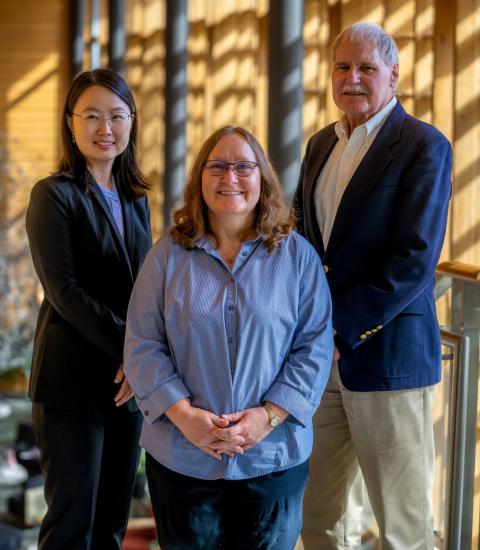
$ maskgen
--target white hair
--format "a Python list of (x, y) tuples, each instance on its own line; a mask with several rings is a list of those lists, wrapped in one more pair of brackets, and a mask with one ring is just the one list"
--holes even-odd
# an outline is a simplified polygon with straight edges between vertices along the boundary
[(335, 60), (336, 52), (339, 45), (343, 40), (351, 37), (372, 40), (375, 44), (383, 60), (387, 66), (392, 66), (399, 63), (398, 58), (398, 50), (395, 41), (380, 25), (368, 22), (357, 22), (345, 28), (335, 39), (332, 45), (332, 59)]

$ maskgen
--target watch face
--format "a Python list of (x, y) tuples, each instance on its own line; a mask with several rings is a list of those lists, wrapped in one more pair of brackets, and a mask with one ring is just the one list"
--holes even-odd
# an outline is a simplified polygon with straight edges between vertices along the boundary
[(273, 427), (275, 427), (279, 425), (280, 424), (280, 420), (279, 418), (274, 416), (270, 420), (270, 425)]

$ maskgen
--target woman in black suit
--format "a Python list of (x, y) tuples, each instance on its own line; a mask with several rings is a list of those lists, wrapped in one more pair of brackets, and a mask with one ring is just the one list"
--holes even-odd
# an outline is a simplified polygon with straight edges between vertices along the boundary
[(44, 292), (36, 329), (29, 394), (33, 404), (33, 425), (41, 452), (48, 509), (40, 531), (39, 546), (40, 550), (119, 550), (125, 533), (139, 453), (141, 418), (124, 375), (122, 361), (126, 312), (133, 284), (151, 242), (149, 215), (146, 192), (149, 186), (138, 167), (135, 152), (137, 125), (135, 102), (126, 82), (113, 71), (98, 69), (82, 73), (74, 80), (66, 98), (62, 116), (63, 157), (56, 173), (38, 182), (33, 188), (27, 213), (26, 224), (33, 261)]

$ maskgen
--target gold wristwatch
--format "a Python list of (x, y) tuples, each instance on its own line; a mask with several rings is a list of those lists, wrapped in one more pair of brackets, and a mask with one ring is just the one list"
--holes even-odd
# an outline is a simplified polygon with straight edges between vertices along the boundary
[(270, 406), (266, 404), (263, 404), (263, 408), (264, 408), (268, 416), (268, 423), (271, 427), (275, 428), (276, 427), (281, 423), (281, 419), (277, 416), (274, 413)]

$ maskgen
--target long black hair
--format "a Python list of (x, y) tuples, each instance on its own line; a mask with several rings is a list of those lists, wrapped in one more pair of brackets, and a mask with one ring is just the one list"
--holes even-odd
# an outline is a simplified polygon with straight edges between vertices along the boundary
[(150, 187), (149, 183), (138, 167), (136, 156), (136, 145), (138, 122), (135, 102), (131, 91), (125, 80), (118, 74), (108, 69), (97, 69), (90, 71), (86, 71), (77, 76), (72, 82), (63, 107), (61, 123), (61, 138), (63, 150), (63, 155), (58, 165), (58, 172), (72, 177), (84, 183), (88, 191), (94, 183), (93, 177), (87, 168), (85, 159), (72, 139), (69, 122), (78, 99), (85, 90), (94, 85), (98, 85), (108, 89), (126, 103), (133, 115), (128, 145), (124, 151), (115, 158), (112, 169), (112, 173), (116, 183), (127, 198), (132, 200), (136, 197), (143, 196)]

